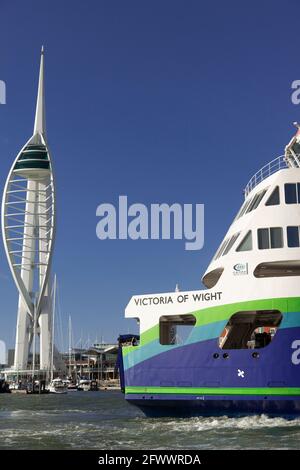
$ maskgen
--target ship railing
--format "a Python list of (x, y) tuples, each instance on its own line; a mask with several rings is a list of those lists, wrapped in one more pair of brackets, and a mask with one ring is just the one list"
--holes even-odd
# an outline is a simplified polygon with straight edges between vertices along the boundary
[(274, 159), (264, 166), (257, 172), (255, 173), (249, 181), (244, 190), (245, 199), (249, 194), (258, 184), (271, 175), (282, 169), (287, 169), (289, 166), (286, 161), (285, 155), (282, 155)]

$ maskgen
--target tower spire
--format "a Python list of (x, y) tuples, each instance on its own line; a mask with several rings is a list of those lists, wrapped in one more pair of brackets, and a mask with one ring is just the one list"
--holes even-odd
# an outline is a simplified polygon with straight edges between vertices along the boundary
[(44, 81), (44, 46), (42, 46), (41, 51), (40, 70), (39, 75), (39, 79), (37, 99), (36, 108), (34, 128), (34, 135), (38, 133), (42, 134), (45, 139), (46, 135), (45, 109)]

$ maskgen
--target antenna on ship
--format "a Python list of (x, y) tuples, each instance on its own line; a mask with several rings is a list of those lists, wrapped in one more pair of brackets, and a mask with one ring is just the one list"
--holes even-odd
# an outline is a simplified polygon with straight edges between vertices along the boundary
[(175, 291), (176, 292), (180, 292), (179, 284), (177, 283), (176, 282)]
[(299, 168), (300, 166), (300, 124), (297, 122), (293, 122), (293, 124), (297, 129), (297, 131), (295, 135), (291, 140), (289, 143), (285, 148), (285, 156), (284, 158), (288, 166), (291, 167)]

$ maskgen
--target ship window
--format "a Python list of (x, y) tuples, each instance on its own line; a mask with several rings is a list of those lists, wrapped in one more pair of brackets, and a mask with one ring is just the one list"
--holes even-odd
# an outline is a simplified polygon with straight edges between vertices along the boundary
[(242, 211), (244, 211), (246, 206), (247, 205), (249, 201), (244, 201), (244, 202), (240, 208), (234, 220), (236, 220), (240, 218), (242, 214)]
[(228, 237), (223, 243), (219, 252), (219, 255), (217, 256), (221, 256), (229, 241)]
[(240, 216), (241, 212), (243, 209), (246, 203), (246, 201), (244, 201), (242, 205), (239, 209), (234, 219), (234, 221), (238, 219)]
[(258, 278), (273, 277), (281, 277), (296, 276), (300, 276), (300, 261), (293, 260), (277, 261), (260, 263), (254, 270), (254, 276)]
[(248, 208), (246, 212), (247, 213), (251, 212), (253, 209), (256, 202), (258, 198), (258, 197), (257, 193), (252, 200), (251, 203)]
[(271, 248), (279, 248), (283, 247), (283, 232), (282, 228), (278, 227), (280, 228), (271, 228), (270, 231)]
[(214, 259), (217, 259), (218, 258), (221, 251), (221, 249), (223, 246), (223, 244), (221, 244), (216, 253), (214, 257)]
[(232, 236), (227, 245), (223, 253), (223, 256), (227, 254), (230, 250), (239, 236), (240, 232), (238, 232)]
[(164, 316), (160, 317), (159, 326), (159, 336), (160, 344), (164, 345), (168, 345), (183, 344), (186, 340), (190, 334), (196, 322), (196, 318), (190, 314), (182, 315)]
[(269, 229), (258, 229), (258, 245), (259, 249), (267, 249), (270, 247), (269, 238)]
[(243, 311), (235, 313), (229, 320), (226, 326), (219, 337), (219, 347), (222, 349), (256, 349), (268, 346), (272, 341), (282, 320), (282, 314), (277, 310), (259, 310), (255, 311)]
[(285, 200), (286, 204), (292, 204), (299, 203), (300, 201), (300, 184), (298, 183), (288, 183), (284, 185), (285, 189)]
[(267, 189), (264, 190), (256, 194), (253, 199), (246, 213), (248, 213), (256, 209), (264, 196), (267, 190)]
[(288, 247), (299, 247), (299, 227), (297, 226), (288, 226), (287, 229), (287, 235)]
[(220, 246), (215, 255), (214, 259), (216, 259), (220, 257), (229, 240), (228, 238), (223, 241), (223, 242)]
[(250, 198), (242, 207), (239, 217), (241, 217), (245, 212), (249, 206), (252, 200), (252, 198)]
[(236, 251), (248, 251), (252, 250), (252, 234), (251, 230), (247, 232), (247, 233), (237, 248)]
[(248, 202), (245, 203), (244, 208), (243, 206), (240, 214), (240, 216), (241, 218), (243, 214), (244, 215), (246, 211), (252, 202), (253, 200), (253, 198), (250, 198)]
[(258, 229), (258, 247), (259, 249), (282, 248), (283, 246), (283, 232), (281, 227), (273, 227), (271, 228), (264, 228)]
[(279, 205), (280, 203), (279, 188), (277, 185), (275, 188), (268, 199), (266, 203), (266, 207), (267, 206)]
[(244, 202), (237, 214), (234, 220), (236, 220), (243, 216), (247, 209), (251, 203), (253, 199), (254, 198), (251, 198), (245, 201)]
[(222, 266), (221, 268), (217, 268), (209, 272), (203, 277), (202, 281), (205, 286), (206, 287), (210, 289), (211, 288), (215, 286), (220, 278), (224, 270), (224, 269)]

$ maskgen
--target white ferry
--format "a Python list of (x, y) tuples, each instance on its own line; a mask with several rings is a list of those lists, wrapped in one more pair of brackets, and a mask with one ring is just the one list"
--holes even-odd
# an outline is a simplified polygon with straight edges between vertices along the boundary
[(251, 178), (244, 191), (245, 198), (237, 214), (202, 278), (206, 290), (132, 296), (125, 312), (125, 317), (138, 319), (140, 327), (140, 337), (127, 335), (119, 337), (121, 384), (127, 401), (138, 406), (148, 415), (199, 414), (217, 412), (256, 412), (287, 414), (300, 413), (300, 130), (298, 124), (298, 130), (285, 149), (285, 153), (262, 168)]

